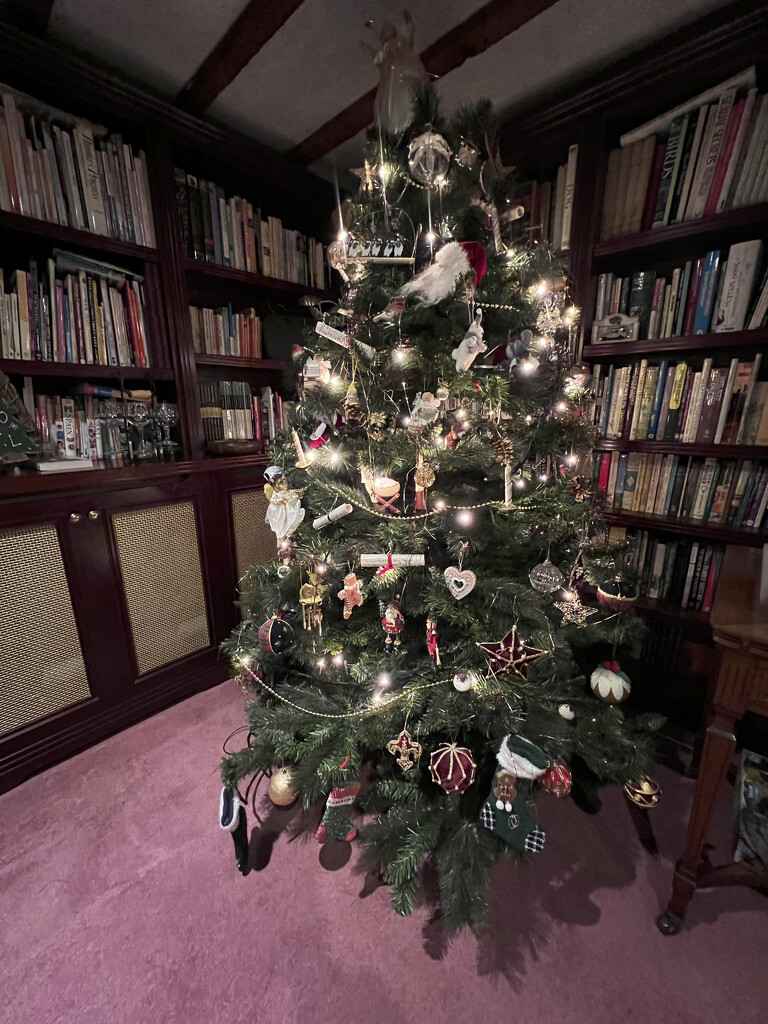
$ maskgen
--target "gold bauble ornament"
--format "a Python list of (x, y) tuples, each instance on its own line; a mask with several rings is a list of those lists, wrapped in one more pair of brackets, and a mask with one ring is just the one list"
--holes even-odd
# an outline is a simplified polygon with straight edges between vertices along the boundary
[(268, 792), (269, 797), (276, 806), (288, 806), (294, 802), (298, 797), (298, 792), (293, 789), (293, 772), (291, 768), (287, 767), (281, 767), (273, 772), (270, 781)]

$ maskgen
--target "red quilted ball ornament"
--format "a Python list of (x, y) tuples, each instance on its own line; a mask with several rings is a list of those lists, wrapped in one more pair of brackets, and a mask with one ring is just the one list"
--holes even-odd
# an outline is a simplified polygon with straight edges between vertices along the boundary
[(443, 743), (431, 754), (429, 768), (433, 781), (439, 785), (448, 792), (464, 792), (474, 781), (476, 766), (470, 750), (464, 747), (460, 747), (455, 743)]
[(539, 780), (540, 785), (549, 793), (553, 794), (557, 797), (561, 797), (569, 794), (572, 786), (572, 774), (570, 770), (566, 765), (560, 764), (552, 764), (545, 771)]

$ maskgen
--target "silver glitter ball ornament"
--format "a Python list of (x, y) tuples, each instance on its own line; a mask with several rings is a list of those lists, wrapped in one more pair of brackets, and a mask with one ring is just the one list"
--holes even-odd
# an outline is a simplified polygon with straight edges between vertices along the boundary
[(416, 181), (424, 185), (431, 186), (435, 184), (437, 180), (445, 177), (449, 168), (451, 157), (451, 150), (445, 139), (437, 132), (427, 129), (426, 131), (414, 137), (409, 146), (408, 164), (411, 175)]
[(556, 566), (548, 558), (533, 568), (529, 574), (529, 580), (534, 589), (540, 593), (551, 593), (562, 587), (564, 582), (564, 576)]

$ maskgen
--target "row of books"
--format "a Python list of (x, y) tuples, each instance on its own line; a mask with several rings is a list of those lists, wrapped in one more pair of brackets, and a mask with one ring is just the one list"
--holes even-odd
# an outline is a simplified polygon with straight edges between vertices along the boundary
[(180, 215), (185, 252), (192, 258), (321, 289), (328, 287), (323, 244), (296, 231), (284, 228), (279, 218), (269, 216), (263, 220), (260, 209), (241, 197), (227, 197), (224, 189), (211, 181), (199, 178), (176, 167), (175, 174), (176, 197)]
[[(56, 467), (43, 461), (40, 467), (42, 471), (81, 468), (118, 468), (132, 463), (132, 438), (124, 416), (105, 416), (108, 400), (114, 411), (114, 398), (121, 397), (152, 406), (154, 396), (148, 391), (124, 392), (86, 383), (75, 385), (67, 395), (35, 393), (32, 377), (24, 377), (23, 402), (34, 419), (43, 449), (42, 458), (58, 460)], [(78, 461), (85, 461), (88, 465), (82, 466)]]
[(189, 306), (194, 351), (200, 353), (258, 358), (262, 357), (262, 321), (253, 308), (246, 309), (238, 313), (234, 312), (231, 304), (217, 309)]
[(533, 181), (531, 185), (531, 192), (520, 200), (530, 218), (530, 234), (532, 239), (544, 238), (549, 240), (554, 250), (567, 251), (570, 247), (578, 153), (578, 145), (574, 144), (569, 147), (567, 162), (559, 167), (556, 178), (552, 181), (543, 182)]
[(699, 371), (684, 361), (672, 365), (666, 358), (652, 364), (646, 359), (623, 367), (594, 365), (594, 422), (601, 437), (629, 440), (659, 440), (684, 443), (768, 445), (768, 382), (758, 380), (763, 355), (759, 352), (753, 360), (731, 359), (729, 366), (713, 366), (713, 358), (705, 358)]
[(623, 137), (620, 146), (609, 153), (600, 238), (607, 239), (640, 231), (651, 230), (768, 200), (768, 96), (757, 94), (754, 69), (749, 70)]
[(5, 274), (0, 268), (0, 350), (4, 358), (147, 368), (150, 362), (142, 282), (128, 271), (56, 249), (44, 267), (39, 267), (36, 258), (30, 257), (27, 270), (17, 269), (9, 277), (6, 291)]
[(644, 269), (624, 278), (606, 272), (599, 276), (595, 316), (596, 321), (615, 312), (638, 317), (638, 338), (651, 339), (737, 331), (762, 327), (768, 325), (768, 271), (760, 281), (758, 274), (763, 248), (761, 239), (732, 245), (723, 259), (720, 250), (712, 250), (702, 257), (664, 274)]
[(697, 522), (759, 529), (763, 521), (768, 500), (768, 466), (752, 460), (737, 461), (666, 454), (604, 452), (595, 462), (597, 491), (603, 495), (606, 508), (617, 509), (625, 512), (660, 516)]
[(626, 538), (632, 543), (632, 565), (639, 577), (641, 592), (654, 599), (668, 601), (681, 608), (709, 612), (712, 608), (724, 552), (722, 545), (684, 539), (678, 540), (660, 537), (645, 530), (640, 530)]
[(220, 380), (200, 382), (201, 413), (205, 440), (238, 439), (262, 439), (266, 441), (274, 439), (277, 432), (287, 428), (292, 412), (293, 403), (284, 401), (270, 386), (264, 387), (256, 394), (246, 382)]
[(44, 117), (40, 117), (41, 104), (7, 91), (2, 93), (2, 108), (0, 112), (0, 209), (54, 223), (153, 248), (156, 244), (145, 154), (141, 149), (135, 156), (131, 147), (117, 134), (97, 138), (99, 131), (89, 122), (48, 109)]

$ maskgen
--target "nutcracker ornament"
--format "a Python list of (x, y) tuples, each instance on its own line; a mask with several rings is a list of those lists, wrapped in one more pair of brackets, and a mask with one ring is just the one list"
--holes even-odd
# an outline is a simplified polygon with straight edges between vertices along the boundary
[(345, 576), (343, 589), (338, 592), (337, 597), (344, 603), (343, 616), (347, 621), (351, 616), (354, 607), (361, 606), (364, 600), (362, 592), (362, 583), (357, 578), (355, 573), (350, 572)]
[(395, 596), (387, 605), (381, 623), (386, 635), (385, 646), (387, 650), (400, 647), (402, 643), (400, 636), (405, 624), (405, 620), (400, 611), (400, 598)]
[(503, 741), (497, 753), (497, 767), (494, 777), (491, 791), (481, 811), (481, 823), (509, 845), (519, 850), (531, 853), (543, 850), (546, 836), (528, 811), (528, 804), (532, 801), (531, 792), (533, 781), (540, 778), (549, 766), (546, 755), (537, 747), (520, 736), (508, 735)]
[(437, 667), (441, 667), (440, 653), (436, 618), (431, 614), (426, 621), (426, 634), (427, 648), (430, 656), (434, 660)]

